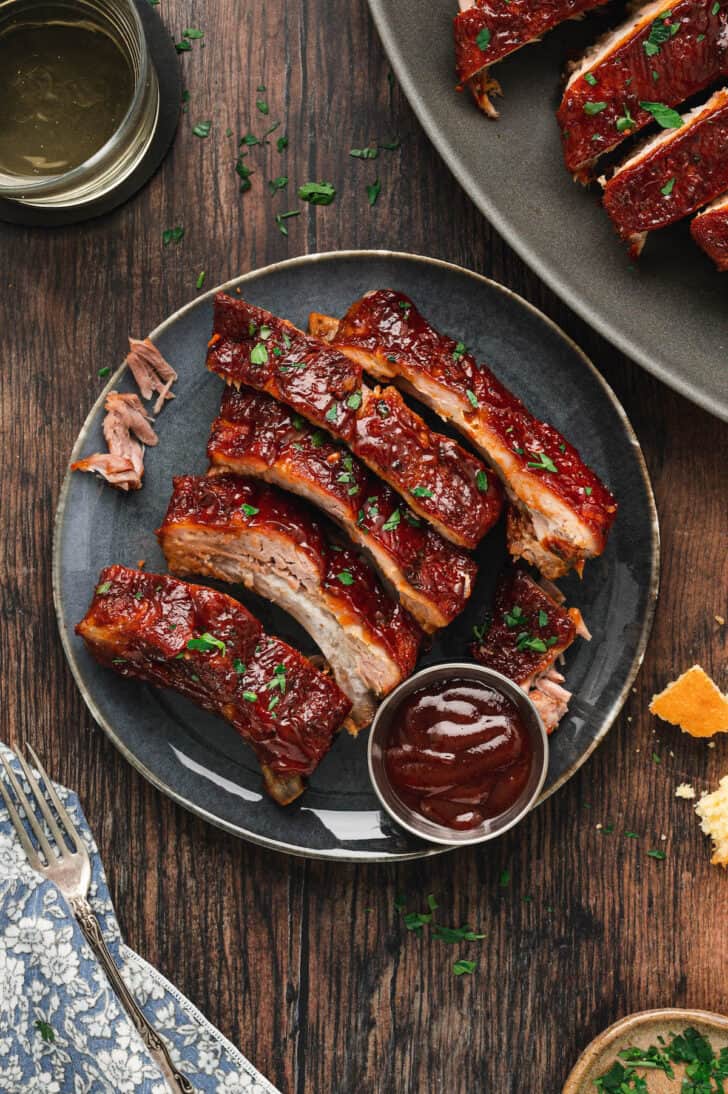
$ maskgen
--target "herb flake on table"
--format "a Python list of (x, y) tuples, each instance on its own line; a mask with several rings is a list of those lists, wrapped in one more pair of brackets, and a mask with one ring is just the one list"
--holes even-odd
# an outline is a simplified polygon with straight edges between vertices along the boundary
[(652, 849), (647, 851), (647, 856), (660, 861), (666, 860), (667, 856), (665, 852), (661, 850), (654, 850)]
[(349, 155), (354, 158), (365, 159), (374, 159), (378, 158), (379, 150), (377, 146), (370, 146), (362, 148), (350, 148)]
[(464, 959), (458, 959), (453, 966), (453, 971), (456, 976), (473, 973), (477, 967), (477, 962)]
[(105, 378), (109, 376), (111, 372), (111, 368), (108, 366), (104, 366), (98, 370), (97, 374), (99, 378)]
[(268, 181), (268, 185), (272, 196), (273, 195), (287, 187), (289, 180), (288, 176), (280, 176)]
[(367, 197), (370, 207), (373, 207), (376, 203), (381, 192), (381, 182), (379, 178), (376, 178), (373, 184), (367, 184), (366, 189)]
[(281, 234), (287, 237), (289, 233), (285, 221), (290, 218), (300, 216), (300, 210), (290, 210), (276, 215), (275, 220)]
[(336, 194), (336, 189), (330, 182), (307, 182), (300, 186), (298, 190), (298, 197), (309, 204), (326, 206), (332, 203)]
[(165, 247), (171, 244), (178, 244), (184, 236), (186, 230), (181, 225), (173, 228), (164, 230), (162, 234), (162, 242)]
[(196, 281), (196, 286), (197, 290), (201, 290), (204, 284), (206, 276), (206, 273), (203, 269), (199, 274)]
[(252, 185), (249, 177), (255, 172), (244, 163), (246, 153), (241, 152), (238, 157), (235, 167), (235, 171), (241, 180), (240, 185), (240, 193), (250, 191)]
[(192, 134), (199, 138), (207, 138), (211, 132), (212, 124), (212, 120), (205, 120), (197, 123), (192, 129)]

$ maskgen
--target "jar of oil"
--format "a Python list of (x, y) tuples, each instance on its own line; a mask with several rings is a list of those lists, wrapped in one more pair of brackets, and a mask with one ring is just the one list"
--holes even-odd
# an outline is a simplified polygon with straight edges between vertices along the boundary
[(30, 204), (51, 207), (68, 207), (92, 201), (119, 184), (137, 166), (153, 136), (159, 108), (159, 88), (134, 0), (0, 0), (0, 196)]

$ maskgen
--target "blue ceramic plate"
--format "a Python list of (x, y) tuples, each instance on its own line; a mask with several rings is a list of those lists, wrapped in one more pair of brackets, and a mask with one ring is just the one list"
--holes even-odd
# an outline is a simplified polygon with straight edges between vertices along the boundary
[[(380, 860), (422, 856), (436, 851), (399, 830), (380, 809), (367, 777), (366, 741), (341, 735), (310, 781), (309, 790), (285, 811), (264, 796), (254, 755), (230, 727), (170, 692), (123, 679), (96, 665), (72, 630), (88, 606), (100, 569), (113, 562), (134, 566), (143, 558), (149, 572), (166, 568), (154, 534), (164, 515), (174, 474), (204, 472), (206, 439), (224, 385), (204, 368), (206, 345), (212, 327), (212, 291), (167, 319), (150, 335), (179, 373), (175, 399), (158, 418), (159, 447), (148, 451), (143, 491), (127, 496), (84, 474), (67, 475), (59, 501), (54, 556), (54, 593), (62, 640), (73, 672), (92, 715), (126, 757), (155, 785), (195, 813), (240, 836), (279, 850), (316, 857)], [(594, 636), (590, 643), (578, 641), (567, 655), (567, 680), (575, 693), (570, 713), (553, 738), (546, 796), (559, 787), (583, 762), (606, 733), (622, 705), (642, 659), (651, 624), (658, 583), (658, 527), (651, 488), (638, 443), (620, 404), (583, 353), (531, 305), (489, 280), (458, 267), (420, 257), (382, 252), (345, 252), (298, 258), (251, 273), (224, 287), (240, 286), (245, 297), (303, 326), (311, 309), (338, 315), (366, 289), (389, 286), (408, 293), (433, 323), (462, 340), (540, 415), (564, 431), (615, 492), (621, 507), (605, 555), (587, 566), (584, 578), (562, 582), (569, 602), (580, 607)], [(420, 664), (463, 659), (474, 622), (481, 618), (506, 552), (501, 525), (489, 535), (479, 551), (480, 575), (469, 609), (440, 635)], [(280, 609), (246, 592), (240, 597), (270, 631), (308, 653), (315, 649), (307, 635)], [(92, 409), (74, 448), (73, 458), (102, 449), (103, 392)], [(107, 389), (135, 390), (124, 367), (110, 380)]]
[(728, 338), (727, 277), (721, 277), (690, 238), (687, 222), (652, 235), (638, 264), (631, 263), (593, 189), (585, 189), (572, 182), (564, 166), (555, 112), (561, 97), (561, 76), (567, 64), (624, 17), (624, 4), (613, 3), (581, 20), (569, 20), (538, 43), (516, 52), (493, 69), (506, 94), (495, 102), (502, 116), (494, 123), (479, 112), (468, 92), (455, 92), (452, 22), (458, 0), (368, 0), (387, 54), (415, 113), (446, 164), (480, 210), (540, 277), (591, 325), (649, 371), (709, 411), (728, 420)]

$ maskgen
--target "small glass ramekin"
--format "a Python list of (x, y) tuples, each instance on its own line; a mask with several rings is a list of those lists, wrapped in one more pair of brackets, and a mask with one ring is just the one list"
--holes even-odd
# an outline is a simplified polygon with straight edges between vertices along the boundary
[(138, 165), (151, 143), (159, 115), (159, 85), (140, 18), (133, 0), (0, 0), (0, 36), (12, 29), (52, 25), (77, 25), (107, 34), (122, 52), (133, 74), (134, 90), (128, 110), (116, 131), (90, 158), (64, 173), (46, 176), (8, 174), (0, 169), (0, 197), (27, 205), (46, 208), (69, 208), (94, 201), (119, 185)]

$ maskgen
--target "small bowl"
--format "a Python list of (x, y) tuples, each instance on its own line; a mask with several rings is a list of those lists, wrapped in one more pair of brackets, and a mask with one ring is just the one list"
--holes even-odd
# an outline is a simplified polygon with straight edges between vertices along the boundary
[[(368, 762), (371, 781), (382, 806), (398, 824), (412, 834), (433, 843), (454, 847), (476, 844), (496, 838), (515, 825), (529, 812), (539, 796), (547, 773), (549, 758), (548, 738), (536, 707), (520, 687), (499, 672), (471, 663), (446, 662), (423, 669), (409, 678), (392, 691), (382, 702), (372, 723), (368, 745)], [(403, 701), (415, 691), (428, 684), (458, 679), (475, 681), (488, 685), (510, 699), (517, 708), (531, 741), (533, 752), (532, 766), (528, 781), (520, 796), (507, 811), (484, 822), (476, 828), (459, 831), (438, 824), (410, 809), (399, 797), (388, 779), (384, 761), (384, 751), (392, 722)]]

